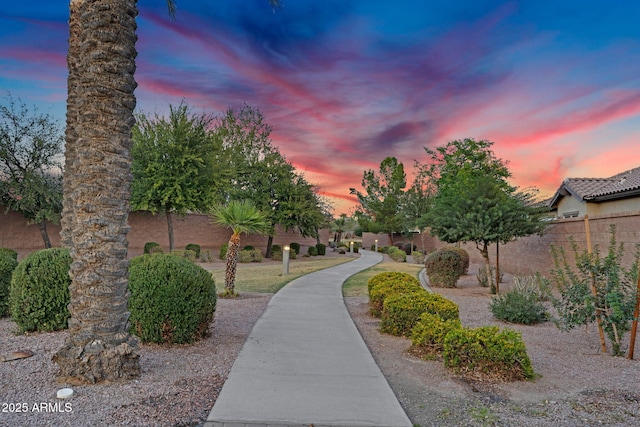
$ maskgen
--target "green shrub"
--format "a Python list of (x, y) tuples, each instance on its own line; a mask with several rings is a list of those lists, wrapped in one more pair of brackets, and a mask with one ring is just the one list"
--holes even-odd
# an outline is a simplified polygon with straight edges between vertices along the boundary
[(424, 264), (425, 260), (425, 256), (422, 252), (418, 251), (413, 251), (411, 254), (411, 255), (413, 259), (414, 263), (419, 264)]
[(243, 250), (250, 251), (255, 250), (255, 247), (251, 245), (247, 245), (243, 247)]
[(429, 279), (430, 285), (437, 287), (445, 287), (449, 288), (456, 287), (456, 283), (463, 272), (463, 261), (461, 256), (457, 251), (446, 249), (441, 249), (431, 253), (426, 257), (425, 262), (426, 272)]
[(390, 296), (385, 299), (382, 313), (380, 327), (382, 332), (400, 336), (409, 336), (413, 328), (422, 314), (426, 312), (437, 314), (445, 320), (459, 318), (459, 310), (457, 305), (453, 302), (437, 294), (421, 289), (420, 291)]
[(379, 251), (384, 254), (388, 254), (391, 247), (389, 246), (381, 246), (383, 247), (379, 248)]
[(468, 253), (465, 249), (455, 246), (447, 246), (443, 249), (451, 250), (456, 252), (461, 256), (462, 260), (462, 266), (463, 272), (461, 273), (465, 275), (469, 273), (468, 272), (469, 267), (470, 263), (470, 257)]
[(190, 250), (176, 250), (178, 249), (171, 251), (170, 254), (184, 258), (192, 262), (196, 262), (196, 254), (194, 251)]
[(274, 244), (273, 246), (272, 244), (271, 255), (271, 259), (275, 261), (282, 261), (283, 257), (283, 250), (281, 246), (279, 245)]
[(444, 320), (439, 315), (427, 312), (424, 312), (419, 318), (411, 333), (412, 348), (412, 352), (425, 356), (437, 356), (442, 354), (444, 347), (444, 341), (446, 336), (451, 330), (463, 328), (458, 318)]
[(195, 254), (195, 258), (198, 259), (200, 258), (201, 250), (201, 249), (200, 245), (191, 243), (185, 246), (185, 250), (189, 251), (193, 251)]
[(239, 251), (239, 256), (238, 260), (242, 263), (261, 262), (263, 261), (263, 256), (261, 251), (256, 249), (250, 250), (246, 250)]
[(18, 252), (12, 249), (8, 248), (0, 248), (0, 255), (5, 254), (11, 256), (16, 262), (18, 257)]
[(217, 299), (215, 284), (211, 274), (199, 266), (183, 258), (168, 254), (155, 254), (136, 257), (131, 260), (129, 271), (129, 305), (131, 328), (130, 332), (136, 334), (143, 342), (166, 343), (190, 343), (207, 335), (209, 325), (213, 320)]
[(505, 293), (493, 298), (489, 306), (495, 318), (508, 322), (529, 325), (547, 321), (549, 317), (549, 313), (534, 288), (520, 285)]
[(209, 263), (213, 261), (213, 257), (210, 250), (203, 250), (205, 251), (201, 251), (200, 255), (199, 260), (204, 263)]
[(300, 254), (301, 246), (300, 244), (296, 242), (292, 242), (289, 246), (291, 252), (295, 251), (297, 253), (295, 254)]
[(424, 290), (421, 285), (418, 279), (406, 273), (397, 273), (399, 274), (396, 278), (388, 279), (373, 286), (369, 291), (369, 297), (370, 313), (376, 317), (380, 317), (384, 306), (385, 299), (391, 296), (406, 293), (419, 292)]
[(10, 310), (11, 316), (18, 326), (21, 332), (38, 331), (53, 331), (67, 328), (68, 319), (70, 315), (67, 307), (69, 303), (69, 286), (71, 282), (69, 274), (71, 258), (67, 249), (59, 248), (52, 248), (34, 252), (22, 259), (15, 269), (12, 276), (9, 297)]
[(146, 242), (143, 250), (144, 254), (162, 253), (163, 251), (160, 244), (156, 242)]
[(406, 262), (406, 254), (403, 250), (396, 247), (395, 246), (391, 246), (390, 248), (389, 246), (387, 253), (391, 259), (392, 259), (397, 262)]
[(6, 251), (0, 251), (0, 318), (7, 316), (9, 313), (9, 292), (12, 274), (18, 264), (17, 260), (12, 256), (14, 255)]
[(228, 243), (223, 243), (220, 249), (219, 258), (219, 259), (224, 260), (226, 259), (226, 257), (228, 249)]
[(399, 272), (383, 272), (377, 274), (369, 279), (367, 285), (369, 294), (374, 287), (380, 284), (383, 284), (392, 281), (408, 281), (417, 280), (416, 278), (407, 273)]
[(487, 326), (478, 328), (464, 328), (452, 330), (445, 336), (443, 354), (445, 366), (456, 373), (478, 379), (496, 379), (504, 381), (530, 380), (534, 378), (534, 372), (520, 333), (514, 331), (507, 328), (501, 331), (496, 326)]
[(317, 256), (318, 254), (318, 250), (316, 246), (309, 246), (307, 252), (309, 256)]
[(323, 256), (326, 255), (326, 245), (321, 243), (317, 243), (315, 247), (317, 248), (317, 253), (319, 256)]

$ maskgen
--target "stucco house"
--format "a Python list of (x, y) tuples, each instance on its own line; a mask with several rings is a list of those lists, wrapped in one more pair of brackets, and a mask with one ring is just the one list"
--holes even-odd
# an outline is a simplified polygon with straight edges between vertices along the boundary
[(549, 203), (552, 210), (556, 212), (557, 218), (567, 218), (619, 213), (635, 211), (640, 211), (640, 167), (632, 169), (607, 178), (566, 178)]

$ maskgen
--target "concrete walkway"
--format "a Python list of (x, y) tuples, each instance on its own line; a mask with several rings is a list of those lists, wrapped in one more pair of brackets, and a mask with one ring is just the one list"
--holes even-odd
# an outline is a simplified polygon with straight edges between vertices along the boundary
[(279, 291), (271, 300), (262, 317), (258, 320), (239, 355), (206, 422), (205, 427), (278, 426), (363, 426), (412, 427), (411, 423), (370, 353), (349, 315), (343, 300), (341, 286), (348, 277), (381, 261), (381, 254), (364, 250), (356, 260), (298, 278)]

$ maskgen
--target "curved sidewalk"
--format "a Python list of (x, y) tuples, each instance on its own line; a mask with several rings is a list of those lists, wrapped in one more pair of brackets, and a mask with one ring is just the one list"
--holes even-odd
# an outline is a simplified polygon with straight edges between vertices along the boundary
[(206, 427), (277, 426), (355, 426), (412, 427), (411, 423), (373, 358), (348, 313), (342, 297), (342, 284), (348, 277), (381, 261), (381, 255), (370, 251), (362, 251), (360, 258), (331, 268), (309, 274), (294, 280), (274, 295), (264, 313), (254, 327), (235, 362), (205, 425)]

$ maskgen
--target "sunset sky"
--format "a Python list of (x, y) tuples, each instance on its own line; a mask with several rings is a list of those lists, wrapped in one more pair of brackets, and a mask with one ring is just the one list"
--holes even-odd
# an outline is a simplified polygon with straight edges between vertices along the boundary
[[(453, 140), (467, 137), (495, 141), (494, 152), (509, 163), (514, 185), (539, 187), (543, 196), (551, 196), (566, 177), (607, 177), (640, 165), (640, 2), (635, 0), (490, 1), (476, 0), (283, 0), (282, 8), (273, 12), (266, 0), (177, 0), (177, 21), (170, 21), (165, 0), (139, 0), (137, 94), (139, 111), (164, 113), (184, 99), (198, 112), (218, 113), (247, 104), (259, 108), (273, 127), (272, 140), (289, 161), (330, 199), (337, 213), (353, 211), (354, 200), (348, 188), (359, 187), (365, 169), (376, 169), (384, 157), (396, 156), (410, 175), (414, 160), (426, 161), (423, 147), (435, 148)], [(65, 112), (68, 1), (36, 0), (0, 3), (0, 97), (9, 93), (63, 121)]]

